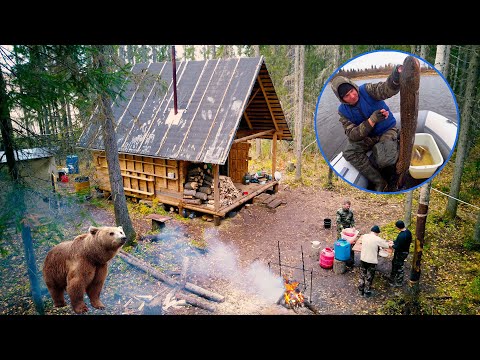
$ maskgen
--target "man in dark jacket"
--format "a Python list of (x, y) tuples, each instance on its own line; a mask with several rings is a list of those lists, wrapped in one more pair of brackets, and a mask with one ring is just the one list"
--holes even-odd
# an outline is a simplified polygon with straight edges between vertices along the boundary
[[(395, 164), (398, 158), (398, 131), (396, 127), (396, 120), (384, 100), (397, 94), (400, 89), (399, 79), (403, 66), (397, 64), (385, 82), (373, 83), (367, 83), (359, 86), (349, 79), (342, 76), (335, 77), (331, 83), (331, 88), (341, 103), (338, 109), (340, 120), (343, 126), (349, 142), (343, 153), (344, 157), (364, 176), (374, 185), (376, 191), (382, 192), (387, 190), (388, 185), (379, 170)], [(372, 149), (375, 166), (365, 153)]]
[(410, 230), (406, 229), (403, 221), (398, 220), (395, 225), (400, 231), (393, 245), (394, 253), (390, 278), (389, 285), (395, 287), (400, 287), (403, 285), (404, 273), (404, 263), (409, 253), (410, 245), (412, 241), (412, 235)]

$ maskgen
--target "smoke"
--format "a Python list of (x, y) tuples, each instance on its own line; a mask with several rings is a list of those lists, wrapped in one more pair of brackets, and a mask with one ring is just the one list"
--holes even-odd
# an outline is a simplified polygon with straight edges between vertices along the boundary
[(221, 242), (217, 239), (217, 229), (207, 229), (205, 232), (205, 238), (208, 244), (208, 251), (207, 255), (195, 259), (195, 263), (191, 267), (190, 272), (196, 275), (213, 277), (227, 280), (244, 291), (260, 297), (269, 302), (275, 303), (284, 292), (283, 279), (273, 274), (267, 266), (259, 261), (257, 261), (245, 267), (240, 266), (238, 250), (232, 245), (228, 245)]

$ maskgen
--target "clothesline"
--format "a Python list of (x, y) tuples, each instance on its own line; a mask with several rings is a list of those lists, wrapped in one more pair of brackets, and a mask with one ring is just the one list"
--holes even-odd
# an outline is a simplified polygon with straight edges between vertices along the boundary
[(441, 190), (434, 189), (436, 188), (431, 187), (431, 189), (440, 193), (444, 195), (454, 199), (460, 202), (473, 207), (479, 210), (480, 210), (480, 207), (473, 205), (461, 200), (450, 195), (440, 191)]

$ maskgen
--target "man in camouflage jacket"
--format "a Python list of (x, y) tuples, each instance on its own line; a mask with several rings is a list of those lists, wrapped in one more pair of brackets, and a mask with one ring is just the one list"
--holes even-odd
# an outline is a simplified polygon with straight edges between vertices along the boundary
[[(399, 78), (403, 65), (396, 65), (385, 82), (373, 83), (367, 83), (359, 86), (349, 79), (342, 76), (335, 77), (331, 83), (331, 88), (341, 103), (338, 109), (340, 119), (348, 139), (348, 144), (343, 153), (344, 157), (365, 177), (374, 184), (375, 190), (380, 192), (387, 191), (388, 184), (378, 169), (396, 164), (398, 157), (398, 131), (396, 127), (396, 120), (384, 100), (393, 96), (399, 92), (400, 88)], [(366, 154), (369, 150), (373, 151), (374, 164)]]
[[(344, 200), (342, 208), (338, 209), (336, 213), (337, 238), (336, 240), (340, 239), (342, 230), (346, 228), (354, 228), (355, 224), (354, 215), (352, 209), (350, 211), (351, 203), (349, 199)], [(347, 262), (347, 266), (352, 267), (354, 264), (354, 258), (353, 245), (351, 245), (350, 250), (350, 258)]]

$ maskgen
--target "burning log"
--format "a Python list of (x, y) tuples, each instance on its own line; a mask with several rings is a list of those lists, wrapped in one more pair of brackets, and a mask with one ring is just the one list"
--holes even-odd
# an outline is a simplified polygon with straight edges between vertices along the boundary
[(290, 282), (288, 278), (284, 275), (284, 288), (285, 286), (284, 298), (286, 306), (294, 310), (298, 307), (302, 306), (304, 303), (304, 296), (298, 288), (299, 282)]
[[(179, 282), (171, 278), (131, 255), (122, 250), (118, 254), (121, 259), (133, 266), (141, 270), (155, 278), (164, 282), (169, 285), (173, 287), (179, 286)], [(225, 299), (225, 297), (221, 295), (207, 290), (191, 283), (187, 282), (186, 281), (184, 289), (197, 295), (204, 297), (204, 298), (218, 302), (223, 302)]]

